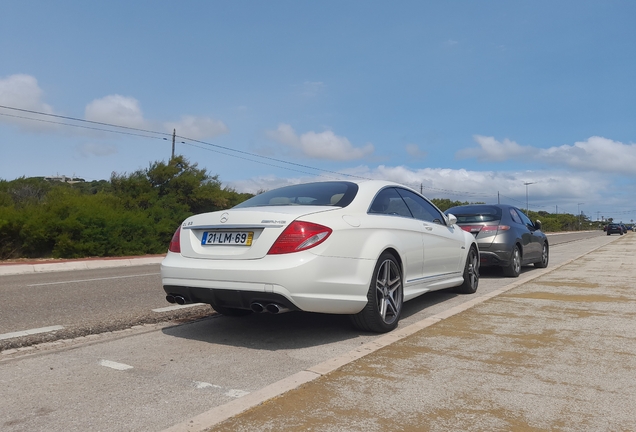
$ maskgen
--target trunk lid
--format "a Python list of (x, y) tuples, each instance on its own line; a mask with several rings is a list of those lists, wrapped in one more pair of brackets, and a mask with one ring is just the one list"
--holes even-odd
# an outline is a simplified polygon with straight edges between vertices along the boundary
[(190, 258), (224, 260), (234, 260), (257, 259), (264, 257), (279, 236), (290, 223), (297, 219), (310, 214), (336, 210), (334, 207), (300, 206), (276, 206), (272, 207), (259, 207), (237, 208), (221, 211), (201, 214), (192, 216), (184, 221), (181, 228), (181, 255)]

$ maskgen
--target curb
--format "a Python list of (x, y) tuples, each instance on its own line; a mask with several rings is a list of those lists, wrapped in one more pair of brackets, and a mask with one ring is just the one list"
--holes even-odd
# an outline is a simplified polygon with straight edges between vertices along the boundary
[(104, 268), (123, 267), (156, 264), (160, 263), (164, 258), (163, 254), (162, 256), (136, 257), (117, 259), (99, 259), (91, 260), (69, 261), (49, 263), (0, 264), (0, 276), (7, 275), (34, 274), (34, 273), (53, 272), (77, 270), (88, 270)]

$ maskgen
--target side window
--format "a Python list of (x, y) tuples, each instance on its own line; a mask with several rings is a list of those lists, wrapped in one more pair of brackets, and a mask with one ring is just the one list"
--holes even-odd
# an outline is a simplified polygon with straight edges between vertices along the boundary
[(442, 225), (446, 225), (444, 216), (429, 202), (413, 192), (403, 189), (398, 189), (399, 194), (404, 198), (404, 201), (415, 218), (421, 220)]
[(519, 215), (515, 209), (511, 208), (510, 209), (510, 214), (513, 221), (519, 224), (523, 224), (523, 223)]
[(413, 217), (411, 213), (404, 202), (404, 201), (394, 188), (386, 188), (379, 192), (373, 201), (368, 212), (371, 214), (381, 214), (399, 216), (411, 218)]
[(534, 225), (528, 217), (522, 212), (518, 210), (517, 211), (523, 222), (530, 230), (535, 230), (535, 226)]

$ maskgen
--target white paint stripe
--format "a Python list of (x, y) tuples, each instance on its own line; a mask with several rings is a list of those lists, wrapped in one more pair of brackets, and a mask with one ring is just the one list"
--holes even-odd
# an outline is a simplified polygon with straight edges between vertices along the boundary
[(204, 305), (204, 303), (192, 303), (194, 304), (179, 305), (175, 305), (162, 308), (152, 309), (153, 312), (158, 312), (156, 313), (172, 311), (196, 306)]
[(133, 366), (128, 365), (121, 363), (116, 362), (107, 360), (100, 360), (99, 363), (102, 367), (103, 366), (117, 370), (123, 371), (124, 370), (133, 369)]
[(55, 325), (57, 326), (52, 326), (46, 327), (27, 330), (15, 332), (10, 333), (0, 334), (0, 340), (26, 336), (36, 334), (49, 332), (64, 329), (64, 327), (59, 325)]
[(211, 383), (201, 382), (195, 381), (194, 383), (196, 388), (199, 389), (208, 388), (212, 387), (211, 388), (221, 389), (222, 387), (217, 385), (209, 384)]
[(244, 391), (242, 390), (232, 389), (225, 393), (226, 397), (227, 396), (235, 398), (239, 398), (247, 395), (251, 392)]
[(113, 277), (99, 278), (80, 280), (74, 280), (57, 282), (53, 282), (27, 285), (27, 287), (33, 287), (40, 286), (53, 285), (73, 283), (78, 283), (96, 281), (128, 278), (141, 277), (158, 275), (161, 273), (152, 273), (148, 274), (131, 275), (123, 276), (117, 276)]

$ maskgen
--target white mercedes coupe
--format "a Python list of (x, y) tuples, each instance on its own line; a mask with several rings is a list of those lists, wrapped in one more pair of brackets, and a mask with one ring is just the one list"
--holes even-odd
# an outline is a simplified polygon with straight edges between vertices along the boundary
[(479, 251), (473, 235), (461, 229), (453, 215), (446, 215), (416, 191), (395, 183), (372, 180), (356, 181), (328, 181), (286, 186), (257, 195), (230, 209), (190, 216), (176, 231), (161, 266), (162, 283), (169, 303), (208, 303), (220, 314), (238, 316), (250, 313), (300, 311), (335, 314), (349, 314), (354, 325), (362, 331), (387, 332), (397, 327), (404, 302), (429, 291), (452, 288), (459, 293), (475, 293), (479, 279)]

